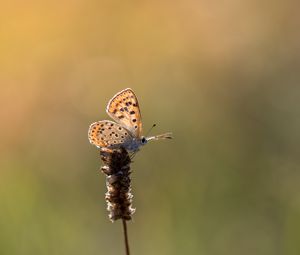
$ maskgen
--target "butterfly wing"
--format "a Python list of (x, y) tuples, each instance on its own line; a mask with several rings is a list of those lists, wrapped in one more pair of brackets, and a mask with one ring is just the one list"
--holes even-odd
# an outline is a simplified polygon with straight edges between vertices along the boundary
[(134, 93), (130, 88), (126, 89), (121, 91), (114, 96), (109, 102), (106, 109), (107, 114), (118, 123), (119, 123), (131, 132), (134, 137), (141, 137), (142, 127), (141, 114), (137, 98)]
[(129, 133), (129, 131), (124, 128), (120, 125), (114, 122), (107, 120), (102, 120), (104, 121), (99, 121), (94, 123), (90, 125), (88, 133), (88, 137), (91, 144), (93, 144), (98, 147), (119, 147), (123, 144), (125, 144), (131, 140), (132, 138)]

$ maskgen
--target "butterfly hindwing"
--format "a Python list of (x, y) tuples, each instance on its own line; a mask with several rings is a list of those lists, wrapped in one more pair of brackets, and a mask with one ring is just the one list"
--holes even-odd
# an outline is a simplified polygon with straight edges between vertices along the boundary
[(112, 118), (118, 123), (123, 126), (131, 132), (134, 137), (141, 137), (142, 127), (141, 115), (137, 98), (134, 93), (130, 88), (121, 91), (114, 96), (109, 102), (106, 109), (108, 115)]
[(88, 133), (88, 135), (90, 143), (95, 145), (98, 147), (117, 147), (125, 143), (129, 140), (132, 139), (129, 133), (125, 128), (118, 124), (114, 122), (107, 120), (102, 120), (91, 124)]

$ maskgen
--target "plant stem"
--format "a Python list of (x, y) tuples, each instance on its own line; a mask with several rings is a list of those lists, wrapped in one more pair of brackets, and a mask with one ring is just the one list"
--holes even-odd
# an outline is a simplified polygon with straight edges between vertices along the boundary
[(130, 255), (129, 246), (128, 238), (127, 227), (126, 220), (124, 219), (122, 219), (123, 225), (124, 239), (125, 243), (126, 255)]

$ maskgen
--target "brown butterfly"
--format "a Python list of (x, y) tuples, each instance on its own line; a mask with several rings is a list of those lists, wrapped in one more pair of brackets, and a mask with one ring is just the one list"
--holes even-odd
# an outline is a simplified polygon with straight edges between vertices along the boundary
[(123, 147), (130, 152), (137, 152), (141, 146), (145, 145), (148, 141), (162, 139), (172, 139), (172, 133), (167, 133), (149, 137), (142, 136), (142, 123), (140, 110), (138, 100), (131, 88), (127, 88), (117, 93), (109, 102), (106, 108), (107, 113), (115, 122), (108, 120), (99, 121), (91, 124), (88, 133), (89, 142), (100, 148), (102, 147), (111, 148), (118, 148)]

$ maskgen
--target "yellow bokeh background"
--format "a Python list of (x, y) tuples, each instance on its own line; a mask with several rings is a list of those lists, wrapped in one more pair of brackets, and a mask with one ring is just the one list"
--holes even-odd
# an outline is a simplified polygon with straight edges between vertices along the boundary
[(167, 254), (293, 255), (300, 254), (300, 134), (300, 71), (299, 3), (295, 1), (184, 1), (30, 1), (0, 1), (0, 124), (1, 128), (0, 159), (0, 254), (65, 254), (107, 254), (124, 254), (121, 222), (111, 223), (108, 219), (104, 197), (106, 189), (104, 175), (99, 171), (101, 164), (98, 150), (88, 143), (87, 132), (90, 123), (108, 118), (105, 112), (106, 103), (118, 91), (131, 86), (139, 98), (143, 119), (144, 132), (157, 123), (152, 135), (172, 130), (175, 140), (150, 143), (134, 158), (132, 179), (135, 212), (133, 221), (128, 224), (132, 254)]

